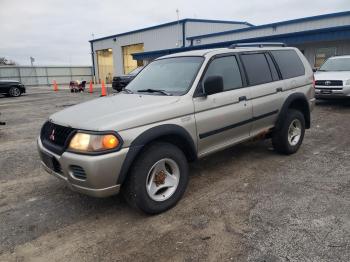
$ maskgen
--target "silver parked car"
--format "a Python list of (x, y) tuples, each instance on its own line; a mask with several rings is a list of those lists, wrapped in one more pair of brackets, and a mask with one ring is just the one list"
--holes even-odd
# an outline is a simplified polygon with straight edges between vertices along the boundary
[(305, 58), (298, 49), (275, 45), (260, 44), (256, 46), (234, 46), (230, 48), (193, 51), (165, 56), (157, 59), (144, 68), (122, 93), (96, 99), (68, 108), (52, 115), (42, 128), (38, 143), (38, 147), (44, 168), (50, 173), (67, 182), (73, 190), (96, 197), (104, 197), (116, 194), (121, 190), (130, 204), (147, 213), (160, 213), (174, 206), (184, 194), (189, 179), (188, 162), (197, 159), (258, 136), (264, 135), (271, 138), (276, 151), (286, 154), (296, 153), (303, 140), (305, 129), (310, 128), (310, 113), (314, 105), (313, 72)]
[(350, 55), (346, 56), (338, 56), (332, 57), (328, 59), (324, 63), (315, 74), (316, 98), (323, 98), (321, 99), (330, 98), (350, 98)]

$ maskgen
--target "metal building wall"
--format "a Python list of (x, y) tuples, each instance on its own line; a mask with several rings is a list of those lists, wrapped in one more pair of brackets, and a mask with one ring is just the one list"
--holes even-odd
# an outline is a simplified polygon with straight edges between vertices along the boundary
[[(265, 26), (257, 26), (257, 28), (239, 30), (228, 34), (221, 34), (210, 36), (199, 36), (194, 39), (200, 39), (200, 43), (197, 44), (199, 45), (238, 40), (242, 39), (246, 39), (259, 37), (276, 35), (317, 29), (333, 27), (348, 25), (350, 25), (350, 15), (346, 14), (342, 16), (323, 18), (318, 19), (306, 20), (297, 21), (289, 23), (285, 22), (278, 24), (278, 23)], [(194, 45), (196, 45), (196, 41), (194, 41)]]
[(96, 51), (104, 49), (112, 48), (113, 57), (114, 63), (114, 74), (117, 75), (123, 74), (123, 69), (122, 46), (143, 43), (145, 51), (150, 51), (162, 49), (172, 48), (176, 48), (177, 46), (182, 47), (182, 23), (168, 26), (145, 31), (133, 33), (116, 37), (114, 42), (113, 38), (110, 38), (93, 42), (94, 55), (95, 63), (95, 74), (97, 79), (99, 78), (98, 73), (96, 60)]
[[(183, 27), (182, 23), (162, 27), (139, 32), (137, 32), (115, 37), (115, 41), (111, 38), (96, 41), (92, 43), (94, 53), (93, 54), (95, 65), (95, 73), (96, 79), (99, 79), (96, 52), (98, 50), (112, 48), (114, 64), (114, 75), (118, 75), (123, 74), (123, 69), (122, 46), (143, 43), (144, 45), (144, 51), (151, 51), (174, 48), (183, 46)], [(186, 37), (204, 33), (211, 33), (221, 31), (237, 29), (250, 26), (248, 24), (240, 23), (209, 22), (193, 21), (187, 21), (185, 24), (185, 31)], [(187, 47), (190, 43), (190, 41), (185, 41)]]
[[(226, 31), (233, 30), (250, 27), (250, 25), (242, 23), (222, 23), (202, 22), (198, 22), (188, 21), (190, 22), (186, 22), (185, 27), (186, 37), (188, 37), (205, 34), (209, 34), (213, 33)], [(191, 43), (191, 41), (186, 41), (186, 46), (189, 46)]]
[(70, 81), (75, 80), (84, 80), (88, 81), (92, 80), (92, 67), (82, 66), (81, 67), (77, 66), (63, 67), (65, 66), (33, 66), (35, 67), (27, 66), (0, 66), (0, 80), (14, 80), (19, 81), (26, 86), (51, 85), (54, 79), (58, 84), (69, 84)]
[(350, 40), (345, 40), (343, 41), (332, 41), (320, 42), (297, 45), (295, 47), (299, 48), (299, 50), (303, 51), (305, 56), (309, 62), (312, 67), (314, 67), (315, 63), (315, 58), (317, 49), (323, 48), (327, 48), (331, 47), (332, 48), (336, 48), (336, 55), (350, 55)]

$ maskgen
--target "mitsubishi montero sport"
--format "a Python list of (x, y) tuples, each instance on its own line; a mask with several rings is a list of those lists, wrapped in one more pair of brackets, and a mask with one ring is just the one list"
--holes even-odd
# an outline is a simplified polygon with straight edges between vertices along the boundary
[(308, 62), (298, 49), (283, 46), (279, 44), (263, 44), (257, 45), (236, 45), (229, 48), (193, 51), (168, 55), (155, 60), (145, 67), (129, 85), (120, 93), (100, 98), (74, 106), (53, 114), (43, 126), (37, 142), (43, 166), (48, 172), (65, 181), (73, 190), (96, 197), (105, 197), (122, 192), (128, 202), (133, 206), (147, 213), (153, 214), (162, 212), (174, 206), (184, 194), (189, 178), (188, 162), (193, 161), (223, 149), (264, 134), (271, 139), (276, 151), (285, 154), (293, 154), (298, 150), (303, 140), (305, 129), (310, 128), (310, 113), (314, 107), (315, 99), (313, 72)]

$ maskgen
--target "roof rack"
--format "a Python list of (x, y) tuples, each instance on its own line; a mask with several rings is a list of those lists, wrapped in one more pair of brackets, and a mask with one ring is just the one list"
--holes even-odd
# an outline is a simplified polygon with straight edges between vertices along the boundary
[(258, 42), (254, 43), (241, 43), (233, 44), (229, 46), (230, 49), (234, 49), (240, 47), (260, 47), (258, 48), (267, 47), (284, 47), (288, 46), (284, 43), (280, 42)]

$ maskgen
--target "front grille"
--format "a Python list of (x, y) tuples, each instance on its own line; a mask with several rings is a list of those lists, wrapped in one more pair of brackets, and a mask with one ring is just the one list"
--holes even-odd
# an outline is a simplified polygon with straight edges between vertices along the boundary
[(43, 126), (41, 130), (41, 140), (44, 146), (48, 149), (57, 154), (62, 154), (66, 147), (68, 142), (68, 140), (74, 131), (74, 129), (73, 128), (61, 126), (48, 121)]
[(343, 86), (343, 81), (341, 80), (317, 80), (316, 82), (315, 80), (315, 85), (322, 86)]
[(73, 165), (71, 166), (70, 167), (70, 168), (74, 177), (75, 177), (82, 180), (86, 180), (86, 174), (83, 168), (79, 166)]

